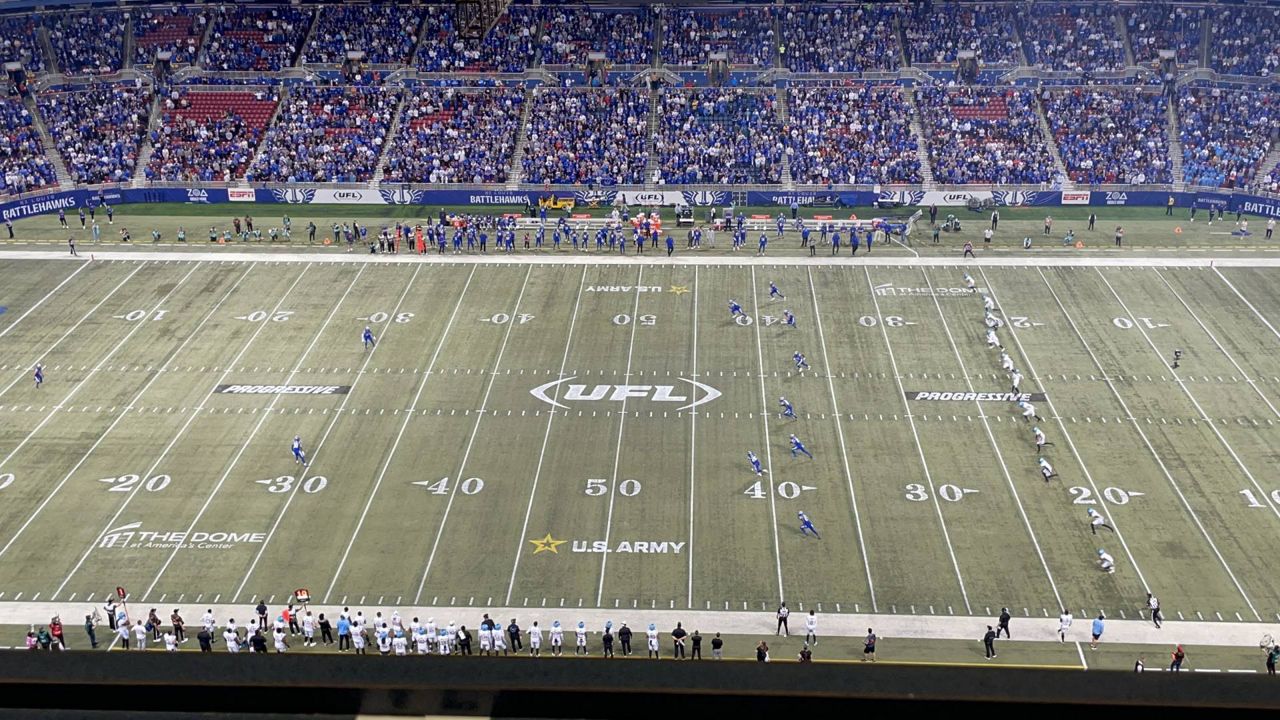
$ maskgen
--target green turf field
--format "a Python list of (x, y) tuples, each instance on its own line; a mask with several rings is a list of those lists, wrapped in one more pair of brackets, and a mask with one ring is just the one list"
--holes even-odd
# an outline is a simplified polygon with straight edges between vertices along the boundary
[[(308, 587), (317, 602), (474, 606), (771, 610), (780, 599), (819, 611), (989, 615), (1008, 605), (1018, 617), (1052, 617), (1065, 605), (1081, 616), (1138, 617), (1148, 589), (1160, 595), (1168, 619), (1270, 621), (1279, 584), (1269, 546), (1280, 519), (1280, 488), (1273, 479), (1280, 380), (1274, 270), (1135, 267), (969, 268), (1000, 309), (1002, 342), (1027, 377), (1021, 390), (1049, 396), (1036, 404), (1059, 478), (1041, 481), (1030, 431), (1009, 402), (905, 399), (921, 392), (1003, 392), (1009, 384), (983, 339), (981, 299), (964, 289), (962, 267), (840, 265), (368, 263), (362, 256), (349, 263), (141, 261), (60, 262), (1, 259), (0, 456), (0, 600), (87, 601), (121, 585), (142, 602), (243, 603)], [(1116, 529), (1091, 536), (1085, 512), (1092, 506)], [(1102, 574), (1094, 562), (1098, 547), (1116, 556), (1119, 573)], [(809, 512), (823, 539), (801, 536), (796, 511)], [(295, 465), (288, 447), (300, 434), (311, 466)], [(787, 437), (802, 437), (815, 459), (791, 457)], [(281, 385), (335, 389), (334, 394), (278, 394)], [(757, 451), (769, 473), (759, 478), (747, 468), (746, 451)], [(377, 348), (362, 348), (359, 332), (368, 324), (377, 336)], [(798, 419), (779, 417), (780, 395), (795, 403)], [(748, 318), (729, 319), (728, 299), (741, 301)], [(29, 379), (35, 362), (47, 366), (42, 389)], [(795, 371), (794, 351), (804, 352), (813, 370)], [(783, 308), (796, 313), (798, 328), (780, 324)], [(1175, 347), (1185, 351), (1178, 371), (1168, 367)], [(770, 280), (787, 296), (769, 301)]]

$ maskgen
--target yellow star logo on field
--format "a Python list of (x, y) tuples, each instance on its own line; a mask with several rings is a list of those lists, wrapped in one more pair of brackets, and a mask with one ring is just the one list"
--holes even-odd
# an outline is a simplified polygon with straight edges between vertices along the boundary
[(533, 554), (537, 554), (545, 551), (549, 551), (558, 555), (558, 546), (567, 542), (567, 541), (553, 539), (549, 532), (544, 538), (538, 539), (532, 539), (527, 541), (537, 546)]
[(678, 286), (674, 285), (670, 287), (670, 292), (677, 295), (681, 295), (689, 292), (688, 286)]

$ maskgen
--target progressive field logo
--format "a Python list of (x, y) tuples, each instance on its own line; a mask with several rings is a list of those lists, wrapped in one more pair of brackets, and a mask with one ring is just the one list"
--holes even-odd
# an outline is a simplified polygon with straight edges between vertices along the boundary
[(258, 394), (329, 395), (349, 393), (351, 386), (337, 385), (250, 385), (226, 384), (216, 386), (215, 390), (216, 394), (243, 394), (247, 395)]
[[(694, 397), (677, 393), (677, 386), (664, 384), (643, 385), (635, 384), (598, 384), (591, 386), (584, 384), (569, 384), (561, 398), (564, 402), (587, 401), (601, 401), (622, 402), (628, 399), (639, 399), (646, 398), (655, 402), (688, 403), (677, 408), (678, 411), (688, 410), (711, 402), (722, 394), (719, 390), (703, 383), (683, 378), (678, 379), (694, 388)], [(556, 408), (570, 409), (569, 405), (558, 402), (548, 395), (548, 391), (564, 383), (572, 383), (576, 376), (546, 383), (530, 390), (534, 397)]]
[(924, 401), (1007, 402), (1045, 401), (1045, 393), (982, 392), (960, 391), (906, 391), (905, 395), (908, 400)]

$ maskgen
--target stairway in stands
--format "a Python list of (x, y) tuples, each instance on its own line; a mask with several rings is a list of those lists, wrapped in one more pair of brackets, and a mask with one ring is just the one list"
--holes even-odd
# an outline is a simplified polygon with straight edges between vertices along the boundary
[(1167, 121), (1166, 125), (1167, 141), (1171, 171), (1174, 183), (1179, 184), (1184, 183), (1183, 170), (1183, 152), (1180, 141), (1180, 127), (1178, 115), (1176, 109), (1176, 99), (1170, 99), (1167, 106)]
[(71, 189), (74, 185), (73, 181), (65, 162), (57, 148), (39, 112), (33, 96), (29, 94), (23, 97), (23, 102), (33, 118), (33, 124), (39, 133), (45, 155), (53, 163), (58, 184), (64, 189)]
[(521, 118), (519, 122), (516, 141), (512, 154), (508, 175), (507, 189), (515, 189), (523, 180), (523, 160), (527, 144), (528, 134), (528, 125), (533, 101), (533, 90), (526, 87), (524, 93), (524, 99)]
[[(777, 117), (780, 127), (787, 128), (789, 123), (788, 91), (784, 88), (777, 88), (776, 92), (777, 102)], [(794, 185), (790, 163), (790, 154), (784, 150), (782, 154), (782, 166), (781, 181), (784, 187), (793, 189)]]
[(1033, 104), (1036, 110), (1043, 136), (1054, 162), (1056, 174), (1062, 178), (1064, 187), (1070, 185), (1070, 178), (1058, 148), (1055, 136), (1048, 121), (1047, 117), (1041, 98), (1037, 92)]
[(646, 150), (648, 154), (648, 161), (644, 176), (646, 189), (653, 189), (657, 184), (657, 176), (660, 165), (656, 145), (656, 139), (658, 131), (658, 120), (660, 109), (660, 91), (651, 91)]
[(917, 156), (920, 163), (920, 172), (924, 187), (931, 190), (934, 186), (934, 181), (928, 147), (919, 109), (916, 103), (914, 88), (902, 88), (901, 92), (910, 113), (910, 127), (917, 140)]
[(376, 188), (385, 176), (385, 165), (389, 148), (395, 143), (398, 136), (400, 124), (404, 110), (412, 91), (407, 89), (403, 91), (394, 116), (387, 133), (385, 142), (380, 150), (379, 159), (370, 186)]

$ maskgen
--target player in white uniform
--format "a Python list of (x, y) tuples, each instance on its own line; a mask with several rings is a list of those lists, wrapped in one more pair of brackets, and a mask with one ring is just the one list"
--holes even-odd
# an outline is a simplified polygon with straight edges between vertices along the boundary
[(648, 657), (652, 659), (660, 659), (659, 640), (659, 635), (655, 624), (650, 623), (646, 632), (647, 640)]
[(816, 616), (814, 610), (810, 610), (809, 614), (805, 617), (805, 625), (806, 633), (805, 642), (810, 645), (815, 646), (817, 641), (816, 632)]
[(1040, 452), (1044, 446), (1051, 444), (1047, 442), (1045, 433), (1036, 425), (1033, 429), (1034, 440), (1036, 445), (1037, 452)]
[(1065, 642), (1065, 638), (1066, 634), (1073, 622), (1073, 615), (1064, 608), (1059, 618), (1059, 624), (1058, 633), (1060, 637), (1060, 642)]
[(449, 654), (451, 654), (457, 649), (458, 637), (458, 631), (454, 622), (450, 621), (446, 630), (442, 631), (442, 635), (447, 633), (449, 641)]
[(589, 655), (587, 648), (587, 631), (584, 622), (580, 621), (577, 626), (576, 631), (576, 641), (575, 654)]
[(452, 645), (456, 635), (449, 632), (445, 627), (439, 629), (436, 646), (438, 655), (445, 656), (452, 654)]
[(1093, 508), (1088, 508), (1087, 513), (1090, 519), (1090, 525), (1092, 534), (1097, 535), (1097, 531), (1099, 527), (1103, 527), (1114, 532), (1114, 528), (1106, 523), (1104, 517), (1098, 511)]
[(508, 650), (506, 642), (506, 632), (503, 626), (495, 623), (492, 631), (494, 656), (500, 652), (504, 656), (508, 655)]
[(404, 634), (403, 630), (397, 630), (395, 636), (392, 640), (392, 646), (394, 654), (398, 656), (406, 656), (408, 653), (408, 641)]
[(202, 617), (201, 623), (205, 630), (209, 632), (211, 636), (216, 636), (216, 620), (210, 608)]
[(415, 649), (418, 655), (426, 655), (430, 653), (430, 648), (429, 637), (423, 627), (419, 626), (414, 632)]
[(539, 626), (537, 621), (534, 621), (528, 632), (529, 642), (529, 654), (532, 656), (540, 656), (540, 649), (543, 637), (542, 630)]
[(274, 629), (273, 634), (274, 648), (277, 653), (284, 653), (289, 646), (286, 639), (286, 632), (282, 629)]
[(301, 623), (304, 640), (304, 647), (315, 647), (314, 635), (315, 629), (315, 620), (311, 612), (307, 611), (303, 617)]
[(1036, 414), (1034, 405), (1026, 401), (1017, 401), (1017, 406), (1022, 412), (1023, 418), (1029, 421), (1034, 418), (1036, 421), (1040, 421), (1042, 418)]
[(964, 280), (967, 288), (971, 290), (976, 290), (976, 284), (973, 278), (966, 272), (964, 275)]
[(997, 348), (1003, 349), (1003, 347), (1000, 343), (994, 329), (989, 327), (986, 332), (986, 340), (989, 349), (992, 348)]
[(998, 320), (989, 310), (984, 313), (984, 324), (989, 328), (996, 328), (1000, 326), (1000, 322)]
[(1006, 371), (1010, 371), (1014, 370), (1014, 365), (1012, 359), (1005, 351), (1001, 351), (1000, 358), (1000, 364), (1002, 369)]
[(487, 624), (482, 624), (478, 630), (479, 642), (479, 654), (483, 656), (490, 654), (492, 649), (492, 631)]
[(438, 636), (437, 627), (433, 617), (428, 619), (423, 628), (425, 634), (426, 634), (429, 647), (434, 648), (437, 642)]
[(176, 636), (171, 632), (165, 632), (163, 636), (163, 640), (166, 652), (175, 652), (178, 650)]
[(993, 299), (990, 294), (983, 294), (983, 301), (984, 309), (988, 311), (993, 311), (995, 308), (995, 304)]
[(353, 623), (352, 632), (352, 647), (355, 654), (360, 655), (365, 654), (366, 640), (367, 639), (362, 626), (358, 626)]
[(237, 653), (240, 651), (240, 647), (238, 635), (232, 627), (228, 626), (228, 627), (223, 634), (224, 641), (229, 652), (233, 653)]
[(1040, 457), (1038, 461), (1038, 465), (1041, 473), (1047, 483), (1052, 478), (1058, 476), (1051, 464), (1044, 458)]
[(553, 622), (550, 632), (550, 638), (553, 654), (557, 656), (561, 655), (563, 640), (563, 630), (558, 620)]
[(1020, 393), (1020, 384), (1024, 376), (1016, 369), (1014, 369), (1011, 374), (1011, 391), (1015, 394)]
[(1112, 574), (1115, 572), (1115, 563), (1114, 558), (1102, 549), (1097, 550), (1098, 556), (1098, 562), (1101, 569), (1106, 572)]

